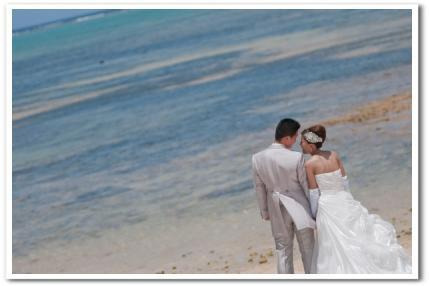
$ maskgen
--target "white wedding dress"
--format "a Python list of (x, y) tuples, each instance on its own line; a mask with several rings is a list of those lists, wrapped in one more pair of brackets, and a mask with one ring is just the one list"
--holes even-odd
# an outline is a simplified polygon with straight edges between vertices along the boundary
[(368, 274), (411, 273), (411, 261), (397, 241), (396, 232), (392, 224), (388, 223), (375, 214), (369, 214), (367, 209), (354, 199), (349, 191), (345, 189), (341, 170), (317, 175), (316, 180), (320, 191), (320, 195), (316, 219), (317, 233), (312, 268), (312, 273), (347, 274)]

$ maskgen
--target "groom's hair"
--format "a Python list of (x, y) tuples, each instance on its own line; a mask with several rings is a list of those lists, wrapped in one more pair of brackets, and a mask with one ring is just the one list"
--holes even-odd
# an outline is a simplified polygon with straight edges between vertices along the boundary
[(278, 124), (276, 128), (275, 137), (276, 140), (279, 141), (284, 137), (289, 136), (293, 136), (296, 134), (300, 127), (300, 125), (296, 120), (288, 118), (286, 118), (281, 120)]

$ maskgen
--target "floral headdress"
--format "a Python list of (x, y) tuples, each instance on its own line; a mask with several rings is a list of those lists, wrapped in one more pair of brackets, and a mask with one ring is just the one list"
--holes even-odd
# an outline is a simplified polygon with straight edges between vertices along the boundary
[(320, 137), (315, 133), (311, 131), (308, 131), (303, 134), (303, 135), (307, 142), (314, 144), (323, 142), (323, 139)]

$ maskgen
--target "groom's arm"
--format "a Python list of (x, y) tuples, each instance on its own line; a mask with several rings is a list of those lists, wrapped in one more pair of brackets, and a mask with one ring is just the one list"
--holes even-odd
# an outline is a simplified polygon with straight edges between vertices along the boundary
[(256, 165), (254, 157), (252, 157), (252, 175), (254, 186), (256, 193), (258, 203), (262, 219), (267, 220), (269, 220), (269, 215), (267, 201), (267, 190), (265, 185), (259, 176), (256, 167)]
[(297, 172), (298, 180), (307, 198), (309, 199), (309, 194), (307, 177), (305, 165), (305, 161), (304, 156), (302, 153), (301, 156), (297, 166)]

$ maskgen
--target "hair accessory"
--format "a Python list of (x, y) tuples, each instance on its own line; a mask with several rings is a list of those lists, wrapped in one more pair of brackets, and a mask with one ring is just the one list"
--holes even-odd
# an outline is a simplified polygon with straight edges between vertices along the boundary
[(311, 131), (307, 131), (309, 132), (305, 132), (303, 135), (307, 142), (314, 144), (316, 143), (323, 142), (323, 139), (313, 132)]

